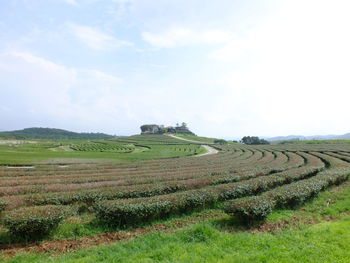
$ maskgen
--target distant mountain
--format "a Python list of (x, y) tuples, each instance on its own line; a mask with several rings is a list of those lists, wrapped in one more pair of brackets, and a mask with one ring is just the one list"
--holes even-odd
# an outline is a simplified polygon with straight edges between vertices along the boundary
[(20, 130), (0, 132), (0, 138), (7, 139), (98, 139), (113, 138), (116, 136), (109, 135), (102, 133), (78, 133), (60, 129), (46, 128), (38, 128), (28, 128)]
[(275, 141), (294, 140), (333, 140), (346, 139), (350, 139), (350, 133), (346, 133), (348, 134), (340, 135), (321, 135), (307, 136), (297, 135), (281, 136), (266, 138), (266, 140), (271, 141)]
[(299, 135), (291, 135), (287, 136), (280, 136), (268, 138), (264, 138), (267, 140), (270, 141), (274, 141), (291, 140), (305, 140), (306, 138), (305, 136)]
[(339, 136), (339, 139), (350, 139), (350, 133), (349, 133)]

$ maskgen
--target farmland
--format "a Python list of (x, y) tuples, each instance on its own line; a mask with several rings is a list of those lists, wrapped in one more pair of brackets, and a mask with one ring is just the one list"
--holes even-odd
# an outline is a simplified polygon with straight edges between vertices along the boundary
[(21, 165), (44, 164), (58, 164), (62, 163), (67, 164), (107, 162), (112, 163), (139, 161), (161, 158), (168, 158), (188, 156), (197, 154), (204, 153), (205, 149), (199, 145), (177, 140), (166, 136), (154, 136), (150, 135), (146, 137), (139, 135), (117, 139), (103, 140), (78, 140), (80, 139), (45, 140), (29, 141), (29, 143), (22, 143), (25, 141), (9, 141), (9, 144), (5, 139), (0, 146), (0, 165)]
[[(199, 143), (193, 143), (162, 135), (142, 135), (115, 139), (97, 140), (41, 141), (29, 144), (1, 144), (0, 156), (8, 156), (2, 162), (0, 169), (0, 203), (1, 215), (0, 244), (5, 256), (14, 253), (19, 246), (25, 252), (26, 247), (32, 247), (32, 251), (40, 251), (41, 245), (33, 242), (39, 241), (55, 250), (54, 242), (74, 242), (78, 238), (92, 239), (96, 236), (135, 230), (147, 232), (150, 227), (160, 225), (166, 229), (176, 222), (220, 219), (242, 228), (256, 227), (279, 215), (280, 211), (298, 211), (298, 208), (310, 206), (310, 200), (318, 200), (317, 197), (345, 185), (343, 192), (345, 196), (349, 188), (347, 181), (350, 176), (350, 144), (345, 143), (329, 144), (294, 144), (247, 146), (239, 143), (224, 145), (210, 145), (220, 151), (211, 155), (197, 156), (206, 151)], [(216, 237), (224, 235), (206, 225), (201, 225), (200, 231)], [(37, 153), (40, 157), (32, 158), (31, 153)], [(200, 139), (210, 144), (212, 140)], [(245, 239), (246, 237), (237, 235), (237, 238)], [(328, 208), (334, 200), (327, 203)], [(349, 212), (349, 208), (345, 208), (345, 212)], [(21, 157), (16, 159), (16, 154)]]

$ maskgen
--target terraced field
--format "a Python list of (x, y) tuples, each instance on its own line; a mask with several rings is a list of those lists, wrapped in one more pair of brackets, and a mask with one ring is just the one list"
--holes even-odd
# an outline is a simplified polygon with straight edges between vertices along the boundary
[(194, 155), (198, 155), (207, 152), (199, 143), (191, 143), (166, 136), (158, 135), (136, 135), (117, 139), (110, 139), (88, 140), (84, 139), (66, 140), (41, 140), (17, 143), (10, 143), (0, 144), (0, 165), (27, 165), (48, 163), (52, 164), (57, 163), (65, 164), (70, 163), (86, 163), (107, 162), (111, 163), (128, 162), (165, 158), (175, 158)]
[[(211, 208), (222, 208), (226, 213), (247, 223), (262, 220), (275, 209), (300, 206), (330, 186), (340, 184), (350, 177), (350, 144), (304, 145), (246, 146), (239, 144), (222, 146), (214, 146), (221, 151), (217, 154), (193, 158), (182, 158), (160, 159), (129, 163), (103, 163), (60, 165), (36, 165), (33, 169), (9, 168), (4, 166), (0, 168), (0, 199), (1, 217), (0, 242), (5, 250), (7, 244), (20, 242), (12, 236), (20, 235), (29, 238), (48, 235), (60, 225), (69, 224), (73, 218), (84, 218), (86, 226), (92, 223), (113, 228), (132, 227), (171, 216)], [(165, 143), (159, 135), (151, 141)], [(178, 140), (171, 146), (183, 150)], [(196, 150), (199, 145), (192, 144), (187, 150)], [(80, 149), (86, 149), (87, 145), (79, 145)]]
[(99, 142), (101, 141), (93, 142), (95, 141), (91, 142), (76, 144), (71, 145), (70, 148), (76, 151), (91, 152), (107, 152), (126, 153), (130, 153), (134, 151), (136, 147), (132, 144), (110, 143), (112, 142)]
[(114, 141), (129, 143), (142, 144), (146, 143), (149, 144), (163, 144), (167, 145), (178, 144), (184, 144), (184, 141), (180, 140), (177, 139), (170, 136), (162, 135), (156, 135), (149, 134), (145, 135), (136, 135), (118, 139)]

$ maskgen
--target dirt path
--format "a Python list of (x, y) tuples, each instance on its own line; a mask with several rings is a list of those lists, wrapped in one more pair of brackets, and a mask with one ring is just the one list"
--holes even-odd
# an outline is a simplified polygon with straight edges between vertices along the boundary
[(219, 151), (212, 147), (208, 145), (203, 142), (192, 140), (185, 139), (174, 135), (173, 134), (169, 134), (168, 136), (174, 138), (185, 141), (190, 142), (203, 144), (200, 146), (204, 147), (207, 151), (207, 152), (202, 154), (196, 155), (195, 156), (197, 157), (204, 156), (208, 155), (217, 154)]
[(187, 139), (176, 136), (172, 134), (168, 134), (167, 136), (177, 139), (181, 140), (195, 143), (204, 144), (204, 142), (192, 140)]
[(214, 148), (207, 145), (202, 145), (202, 147), (204, 147), (207, 151), (208, 152), (201, 154), (195, 156), (197, 157), (204, 156), (208, 155), (217, 154), (219, 151)]

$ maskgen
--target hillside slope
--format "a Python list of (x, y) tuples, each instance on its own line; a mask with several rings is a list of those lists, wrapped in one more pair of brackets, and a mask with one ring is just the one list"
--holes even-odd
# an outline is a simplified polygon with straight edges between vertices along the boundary
[(7, 139), (95, 139), (114, 138), (115, 136), (105, 134), (101, 133), (78, 133), (65, 130), (61, 129), (47, 128), (39, 128), (36, 127), (32, 128), (28, 128), (20, 130), (0, 132), (0, 138)]

